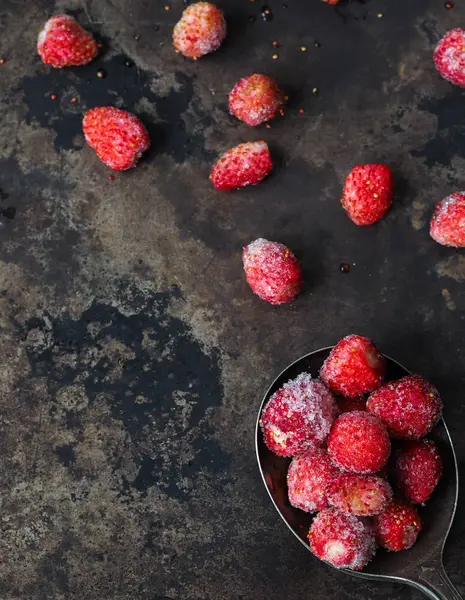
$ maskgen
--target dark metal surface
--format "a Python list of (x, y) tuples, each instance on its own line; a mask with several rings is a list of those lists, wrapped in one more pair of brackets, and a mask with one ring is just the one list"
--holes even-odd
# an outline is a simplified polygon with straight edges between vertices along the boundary
[[(290, 537), (269, 504), (256, 469), (253, 438), (257, 403), (273, 374), (310, 349), (332, 344), (350, 331), (372, 336), (385, 352), (435, 382), (446, 399), (445, 415), (455, 437), (460, 468), (465, 456), (463, 400), (465, 356), (463, 327), (465, 263), (463, 252), (443, 248), (429, 240), (427, 223), (435, 202), (465, 185), (465, 92), (439, 79), (430, 56), (442, 32), (465, 22), (465, 4), (446, 11), (443, 0), (376, 0), (341, 3), (337, 10), (318, 0), (269, 0), (273, 21), (260, 20), (260, 1), (220, 0), (231, 30), (223, 49), (194, 63), (174, 54), (169, 37), (184, 4), (176, 0), (168, 12), (160, 0), (1, 0), (0, 5), (0, 121), (0, 503), (0, 598), (7, 600), (196, 600), (410, 598), (413, 592), (398, 586), (354, 581), (312, 560)], [(89, 107), (109, 103), (132, 110), (143, 118), (153, 138), (153, 148), (137, 168), (108, 180), (109, 171), (85, 144), (80, 129), (82, 115)], [(292, 305), (273, 308), (252, 295), (245, 282), (240, 259), (241, 246), (261, 236), (288, 244), (305, 266), (306, 289)], [(377, 226), (361, 229), (349, 222), (338, 201), (344, 177), (356, 161), (388, 161), (395, 173), (397, 194), (392, 210)], [(42, 65), (35, 53), (36, 36), (49, 15), (68, 9), (103, 42), (102, 56), (86, 67), (56, 71)], [(208, 180), (211, 161), (223, 150), (242, 141), (264, 138), (269, 142), (276, 162), (275, 173), (258, 187), (229, 194), (215, 193)], [(270, 73), (290, 92), (288, 114), (267, 128), (250, 129), (227, 115), (227, 95), (237, 79), (254, 71)], [(465, 519), (456, 519), (445, 555), (447, 572), (463, 592)], [(273, 41), (279, 41), (278, 60), (272, 60)], [(340, 272), (340, 263), (350, 264), (349, 273)]]
[[(457, 462), (452, 440), (445, 422), (442, 420), (429, 436), (436, 442), (444, 461), (443, 477), (433, 495), (426, 505), (420, 508), (420, 513), (423, 529), (416, 544), (406, 552), (387, 552), (379, 550), (371, 563), (360, 572), (345, 570), (345, 574), (368, 579), (403, 583), (421, 590), (434, 600), (461, 600), (458, 592), (454, 590), (443, 571), (442, 558), (444, 546), (454, 519), (458, 500), (459, 482)], [(277, 377), (266, 393), (259, 410), (256, 425), (256, 449), (259, 468), (264, 483), (276, 509), (289, 528), (309, 551), (307, 535), (313, 516), (293, 507), (288, 500), (287, 484), (286, 479), (290, 459), (276, 456), (266, 447), (259, 424), (262, 412), (272, 395), (287, 382), (295, 378), (302, 373), (310, 373), (314, 378), (318, 377), (321, 366), (330, 353), (331, 347), (315, 351), (294, 362)], [(387, 357), (386, 381), (395, 380), (411, 373), (391, 359)], [(448, 593), (442, 590), (441, 580), (448, 584)], [(433, 581), (425, 576), (433, 572), (438, 581)]]

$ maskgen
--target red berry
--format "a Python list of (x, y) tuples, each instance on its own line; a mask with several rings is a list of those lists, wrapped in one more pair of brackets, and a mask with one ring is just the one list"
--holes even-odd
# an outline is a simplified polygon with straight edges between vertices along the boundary
[(367, 476), (350, 473), (342, 473), (331, 481), (327, 489), (327, 496), (329, 503), (337, 508), (344, 513), (359, 516), (372, 516), (378, 514), (384, 510), (392, 499), (392, 490), (388, 482), (384, 479), (378, 476)]
[(84, 30), (73, 17), (65, 14), (61, 14), (50, 18), (45, 24), (38, 37), (37, 50), (43, 62), (54, 67), (59, 68), (69, 66), (78, 66), (87, 64), (95, 58), (98, 52), (97, 45), (92, 35)]
[(337, 398), (337, 403), (341, 413), (356, 411), (366, 411), (366, 398), (363, 396), (359, 396), (354, 398)]
[(187, 7), (183, 12), (181, 18), (174, 28), (173, 33), (173, 43), (176, 50), (187, 57), (195, 59), (207, 54), (213, 52), (219, 48), (226, 36), (226, 22), (222, 11), (212, 3), (206, 2), (197, 2)]
[(432, 440), (420, 440), (416, 441), (407, 442), (404, 447), (396, 453), (394, 464), (394, 474), (397, 486), (407, 500), (413, 503), (423, 503), (428, 500), (436, 487), (442, 473), (442, 460), (436, 446)]
[(224, 154), (220, 158), (214, 165), (210, 175), (210, 179), (215, 189), (222, 190), (228, 190), (257, 184), (265, 178), (272, 170), (272, 163), (271, 158), (267, 144), (263, 141), (257, 142), (249, 142), (241, 144), (229, 150)]
[(442, 408), (442, 403), (437, 389), (425, 379), (419, 376), (406, 376), (399, 380), (389, 383), (370, 395), (367, 404), (368, 411), (379, 417), (386, 427), (391, 436), (398, 439), (418, 439), (430, 432), (439, 420)]
[(457, 192), (447, 197), (437, 204), (436, 208), (430, 223), (430, 236), (437, 242), (445, 246), (458, 247), (465, 247), (465, 192)]
[(333, 462), (339, 467), (345, 470), (362, 474), (376, 473), (384, 466), (388, 459), (390, 451), (390, 441), (385, 428), (379, 419), (367, 412), (355, 411), (348, 413), (344, 413), (337, 418), (331, 430), (328, 440), (328, 451)]
[(391, 206), (393, 198), (393, 179), (391, 171), (387, 165), (379, 164), (368, 164), (366, 165), (358, 165), (353, 169), (346, 179), (342, 198), (341, 202), (343, 207), (352, 221), (357, 225), (370, 225), (380, 220)]
[(421, 529), (421, 520), (415, 508), (407, 503), (398, 500), (394, 500), (383, 513), (374, 517), (374, 522), (377, 540), (380, 545), (389, 550), (396, 551), (400, 551), (410, 548), (414, 544)]
[(253, 74), (250, 76), (239, 80), (234, 87), (229, 96), (229, 107), (230, 113), (250, 126), (257, 126), (272, 119), (278, 115), (284, 104), (284, 97), (277, 84), (273, 79), (265, 75), (257, 74)]
[(329, 432), (337, 411), (336, 403), (332, 394), (321, 381), (314, 379), (307, 373), (303, 373), (296, 378), (286, 383), (276, 392), (272, 396), (263, 411), (260, 422), (266, 444), (271, 451), (280, 456), (293, 456), (313, 449), (323, 443)]
[(352, 515), (346, 515), (334, 508), (328, 508), (323, 510), (315, 517), (309, 531), (308, 536), (311, 551), (314, 555), (338, 568), (348, 568), (354, 570), (360, 570), (370, 561), (375, 551), (375, 539), (373, 529), (369, 521)]
[(339, 0), (322, 0), (322, 1), (327, 3), (331, 5), (335, 5), (339, 3), (341, 1)]
[(257, 239), (243, 249), (242, 258), (247, 281), (254, 293), (264, 300), (276, 305), (288, 302), (294, 299), (302, 289), (303, 284), (301, 266), (292, 252), (283, 244), (262, 239)]
[(386, 367), (385, 359), (370, 339), (357, 335), (349, 335), (338, 342), (331, 352), (320, 370), (320, 376), (327, 385), (334, 391), (346, 397), (353, 398), (372, 391), (380, 386), (384, 378)]
[(150, 146), (150, 139), (142, 122), (134, 114), (112, 107), (99, 107), (89, 110), (85, 115), (83, 121), (83, 130), (86, 141), (96, 152), (100, 159), (113, 170), (120, 171), (134, 167), (140, 157)]
[(292, 459), (287, 476), (288, 494), (290, 503), (295, 507), (307, 512), (312, 512), (324, 509), (328, 506), (326, 494), (326, 490), (331, 481), (337, 476), (338, 470), (332, 463), (326, 450), (320, 448), (316, 448)]
[(450, 82), (460, 86), (465, 87), (465, 31), (459, 28), (457, 28), (448, 32), (439, 42), (434, 53), (434, 61), (437, 69), (442, 77)]

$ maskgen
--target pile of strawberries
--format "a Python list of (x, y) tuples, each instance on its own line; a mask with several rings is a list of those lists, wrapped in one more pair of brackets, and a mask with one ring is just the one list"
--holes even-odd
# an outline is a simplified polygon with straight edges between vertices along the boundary
[(333, 349), (321, 368), (319, 380), (305, 372), (285, 384), (271, 396), (262, 413), (260, 423), (266, 445), (275, 455), (292, 457), (287, 476), (288, 495), (291, 506), (310, 513), (317, 512), (307, 535), (311, 551), (319, 558), (339, 568), (362, 569), (372, 558), (378, 545), (390, 551), (399, 551), (410, 548), (414, 544), (421, 529), (421, 519), (414, 505), (426, 502), (432, 494), (442, 474), (442, 460), (434, 441), (424, 438), (436, 425), (441, 415), (442, 403), (437, 388), (420, 376), (408, 376), (384, 384), (386, 360), (369, 338), (351, 334), (340, 341)]
[[(121, 171), (134, 167), (141, 156), (150, 146), (150, 139), (145, 127), (137, 117), (123, 110), (108, 106), (91, 109), (83, 118), (83, 130), (87, 143), (94, 149), (101, 160), (113, 170)], [(300, 265), (290, 250), (279, 243), (259, 239), (244, 248), (243, 258), (246, 277), (253, 291), (261, 298), (273, 304), (279, 304), (290, 301), (301, 291), (303, 284)], [(357, 165), (346, 178), (341, 202), (350, 219), (358, 226), (372, 225), (381, 219), (391, 206), (394, 195), (393, 175), (387, 165), (379, 164)], [(57, 15), (48, 20), (38, 38), (37, 50), (43, 62), (57, 68), (87, 64), (98, 55), (98, 46), (91, 34), (87, 32), (69, 15)], [(196, 2), (185, 9), (173, 32), (173, 42), (176, 52), (195, 60), (218, 49), (226, 37), (227, 27), (223, 12), (211, 2)], [(216, 190), (228, 190), (258, 184), (272, 171), (273, 165), (269, 149), (265, 141), (243, 143), (225, 152), (211, 169), (210, 179)], [(255, 73), (238, 81), (229, 94), (229, 109), (231, 114), (251, 127), (256, 127), (282, 114), (285, 98), (277, 83), (267, 75)], [(450, 195), (438, 204), (431, 221), (430, 232), (432, 238), (440, 244), (455, 247), (465, 247), (465, 192), (457, 192)], [(455, 29), (447, 34), (439, 43), (434, 54), (435, 64), (442, 76), (451, 82), (465, 87), (465, 30)], [(339, 0), (323, 0), (329, 4), (337, 4)]]

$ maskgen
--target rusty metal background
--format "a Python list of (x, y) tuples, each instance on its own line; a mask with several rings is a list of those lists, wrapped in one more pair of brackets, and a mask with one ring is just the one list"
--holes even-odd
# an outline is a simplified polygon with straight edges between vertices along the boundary
[[(372, 336), (385, 352), (434, 381), (448, 401), (444, 412), (456, 441), (460, 469), (465, 455), (463, 430), (465, 267), (463, 252), (440, 247), (428, 237), (428, 221), (437, 200), (465, 186), (465, 92), (444, 82), (433, 69), (432, 49), (445, 30), (465, 23), (465, 7), (461, 1), (448, 11), (441, 0), (379, 0), (342, 2), (337, 9), (317, 0), (268, 0), (274, 20), (263, 22), (259, 0), (222, 0), (229, 26), (228, 40), (218, 52), (193, 63), (175, 54), (169, 37), (185, 3), (175, 0), (165, 11), (166, 0), (1, 0), (0, 9), (0, 159), (0, 550), (0, 597), (5, 600), (196, 600), (409, 598), (417, 593), (394, 586), (353, 581), (315, 562), (292, 540), (268, 501), (254, 462), (254, 425), (259, 402), (270, 379), (295, 358), (353, 332)], [(139, 114), (151, 132), (153, 148), (137, 168), (109, 179), (109, 171), (85, 144), (81, 132), (82, 113), (102, 103), (120, 106)], [(245, 282), (240, 259), (241, 246), (260, 236), (287, 243), (304, 265), (306, 289), (292, 305), (273, 308), (252, 295)], [(377, 226), (361, 229), (349, 222), (338, 201), (346, 172), (358, 162), (389, 162), (396, 176), (396, 197), (392, 210)], [(43, 66), (35, 52), (37, 34), (48, 17), (63, 10), (73, 13), (103, 44), (101, 56), (87, 67), (56, 70)], [(259, 186), (228, 194), (214, 192), (207, 178), (216, 155), (238, 142), (267, 139), (277, 164), (273, 175)], [(270, 73), (291, 96), (285, 117), (253, 131), (227, 114), (227, 96), (235, 81), (253, 71)], [(463, 592), (465, 520), (456, 519), (444, 559), (451, 578)], [(351, 265), (349, 273), (340, 272), (340, 263)]]

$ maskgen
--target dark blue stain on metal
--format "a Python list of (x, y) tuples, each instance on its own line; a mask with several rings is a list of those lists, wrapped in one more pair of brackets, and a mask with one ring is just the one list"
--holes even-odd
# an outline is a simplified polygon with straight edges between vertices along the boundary
[[(187, 479), (193, 483), (200, 477), (210, 479), (209, 486), (221, 486), (221, 474), (225, 473), (231, 459), (216, 441), (208, 415), (211, 409), (220, 405), (222, 394), (218, 353), (214, 351), (208, 355), (183, 321), (168, 315), (169, 304), (181, 295), (176, 288), (147, 297), (130, 286), (121, 294), (123, 303), (129, 298), (135, 311), (128, 315), (121, 312), (116, 307), (96, 301), (76, 320), (69, 316), (53, 319), (49, 315), (28, 320), (22, 328), (22, 337), (27, 342), (28, 332), (38, 330), (48, 342), (45, 347), (25, 346), (33, 376), (45, 378), (52, 397), (65, 386), (82, 381), (91, 406), (102, 395), (108, 398), (112, 417), (122, 422), (134, 446), (135, 458), (139, 469), (133, 481), (123, 481), (120, 491), (122, 495), (132, 494), (134, 490), (144, 493), (152, 486), (156, 486), (167, 494), (181, 498), (189, 494), (181, 482)], [(66, 421), (68, 428), (74, 430), (78, 437), (82, 432), (81, 416), (77, 411), (69, 410)], [(111, 341), (118, 342), (128, 349), (131, 358), (111, 355), (104, 350)], [(183, 417), (182, 411), (173, 400), (179, 394), (190, 403), (190, 413)], [(114, 470), (118, 469), (118, 457), (112, 457)], [(88, 359), (91, 354), (100, 356), (94, 361)], [(61, 453), (62, 462), (71, 456)], [(116, 366), (120, 376), (112, 377)]]
[(59, 446), (55, 447), (54, 451), (60, 461), (64, 466), (68, 467), (74, 463), (76, 459), (76, 457), (73, 444), (66, 444)]
[[(175, 72), (176, 89), (172, 88), (167, 94), (157, 94), (153, 91), (159, 75), (147, 73), (139, 68), (127, 68), (129, 58), (122, 54), (106, 60), (102, 57), (85, 66), (62, 69), (45, 68), (46, 72), (23, 77), (18, 87), (12, 91), (12, 98), (18, 91), (22, 92), (27, 109), (25, 119), (28, 124), (35, 122), (56, 132), (54, 147), (57, 151), (64, 150), (80, 149), (79, 138), (82, 134), (82, 119), (86, 111), (97, 106), (115, 106), (136, 114), (140, 117), (147, 129), (152, 141), (151, 150), (144, 156), (147, 161), (153, 153), (169, 154), (180, 164), (190, 155), (211, 159), (211, 154), (205, 148), (203, 134), (187, 132), (182, 115), (190, 107), (194, 94), (194, 79), (181, 72)], [(197, 120), (201, 125), (199, 132), (212, 123), (211, 116), (196, 103), (194, 108)], [(152, 115), (139, 112), (136, 107), (142, 99), (153, 105), (157, 116), (155, 122)], [(104, 70), (106, 78), (97, 78), (97, 72)], [(70, 102), (73, 97), (80, 98), (78, 103)], [(56, 95), (56, 100), (51, 100), (51, 94)]]
[(441, 98), (424, 97), (418, 104), (419, 111), (430, 113), (437, 118), (437, 135), (432, 136), (422, 147), (413, 149), (409, 152), (413, 156), (423, 158), (426, 166), (430, 168), (437, 164), (448, 166), (455, 157), (465, 158), (465, 113), (463, 109), (463, 95), (460, 88), (454, 86), (447, 95)]

